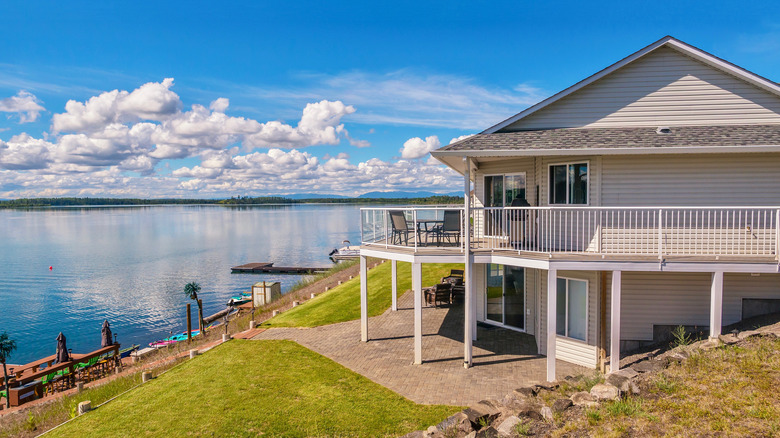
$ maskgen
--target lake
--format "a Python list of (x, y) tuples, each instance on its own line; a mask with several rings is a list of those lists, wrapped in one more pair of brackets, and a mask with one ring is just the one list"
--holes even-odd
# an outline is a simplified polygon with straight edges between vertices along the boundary
[(200, 284), (205, 317), (223, 309), (230, 297), (248, 289), (257, 281), (281, 281), (283, 293), (303, 277), (293, 275), (231, 274), (230, 267), (250, 262), (273, 262), (278, 266), (333, 266), (327, 255), (345, 239), (357, 245), (360, 240), (360, 205), (297, 204), (292, 205), (236, 206), (164, 206), (61, 208), (18, 210), (0, 210), (0, 332), (7, 331), (19, 347), (9, 359), (9, 363), (24, 363), (55, 353), (57, 333), (63, 332), (73, 352), (85, 353), (100, 347), (100, 331), (103, 320), (108, 319), (121, 345), (146, 344), (186, 328), (186, 303), (193, 303), (193, 322), (197, 321), (197, 306), (182, 293), (185, 284), (193, 280)]

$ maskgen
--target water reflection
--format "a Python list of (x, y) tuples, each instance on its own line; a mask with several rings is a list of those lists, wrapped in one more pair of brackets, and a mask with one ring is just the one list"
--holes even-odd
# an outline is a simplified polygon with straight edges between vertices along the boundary
[(53, 352), (56, 334), (63, 330), (75, 352), (87, 351), (99, 347), (101, 322), (108, 318), (122, 343), (146, 343), (183, 327), (186, 299), (181, 291), (188, 281), (201, 283), (205, 314), (210, 314), (222, 309), (229, 298), (258, 281), (281, 281), (285, 291), (301, 276), (271, 275), (231, 275), (229, 267), (243, 263), (269, 261), (279, 265), (326, 266), (331, 264), (327, 254), (344, 240), (359, 242), (359, 207), (339, 205), (300, 205), (226, 206), (195, 205), (191, 206), (78, 207), (0, 211), (0, 234), (3, 240), (0, 255), (0, 310), (0, 331), (7, 330), (20, 346), (11, 362), (25, 362)]

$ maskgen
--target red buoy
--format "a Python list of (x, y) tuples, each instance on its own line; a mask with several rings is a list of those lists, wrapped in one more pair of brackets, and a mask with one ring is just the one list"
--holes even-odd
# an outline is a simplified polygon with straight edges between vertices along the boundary
[(49, 266), (49, 269), (50, 271), (53, 270), (53, 266)]

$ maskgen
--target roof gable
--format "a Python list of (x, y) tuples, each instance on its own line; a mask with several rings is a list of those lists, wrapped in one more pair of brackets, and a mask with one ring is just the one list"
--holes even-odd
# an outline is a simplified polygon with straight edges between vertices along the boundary
[(681, 126), (780, 123), (780, 88), (777, 84), (670, 37), (666, 37), (505, 121), (488, 129), (484, 133), (505, 132), (531, 129), (660, 126)]

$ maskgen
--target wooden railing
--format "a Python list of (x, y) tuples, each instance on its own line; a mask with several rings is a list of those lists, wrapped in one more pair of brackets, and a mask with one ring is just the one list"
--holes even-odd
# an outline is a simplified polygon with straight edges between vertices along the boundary
[[(665, 257), (670, 256), (744, 256), (773, 257), (779, 260), (777, 250), (780, 245), (780, 207), (499, 207), (472, 208), (469, 219), (472, 235), (472, 250), (506, 250), (552, 254), (591, 254)], [(463, 208), (368, 208), (362, 210), (363, 245), (405, 248), (456, 248), (463, 251)], [(440, 225), (446, 210), (459, 211), (461, 228), (459, 237), (443, 240), (436, 227)], [(398, 216), (400, 210), (408, 222), (406, 233), (393, 225), (391, 216)]]

